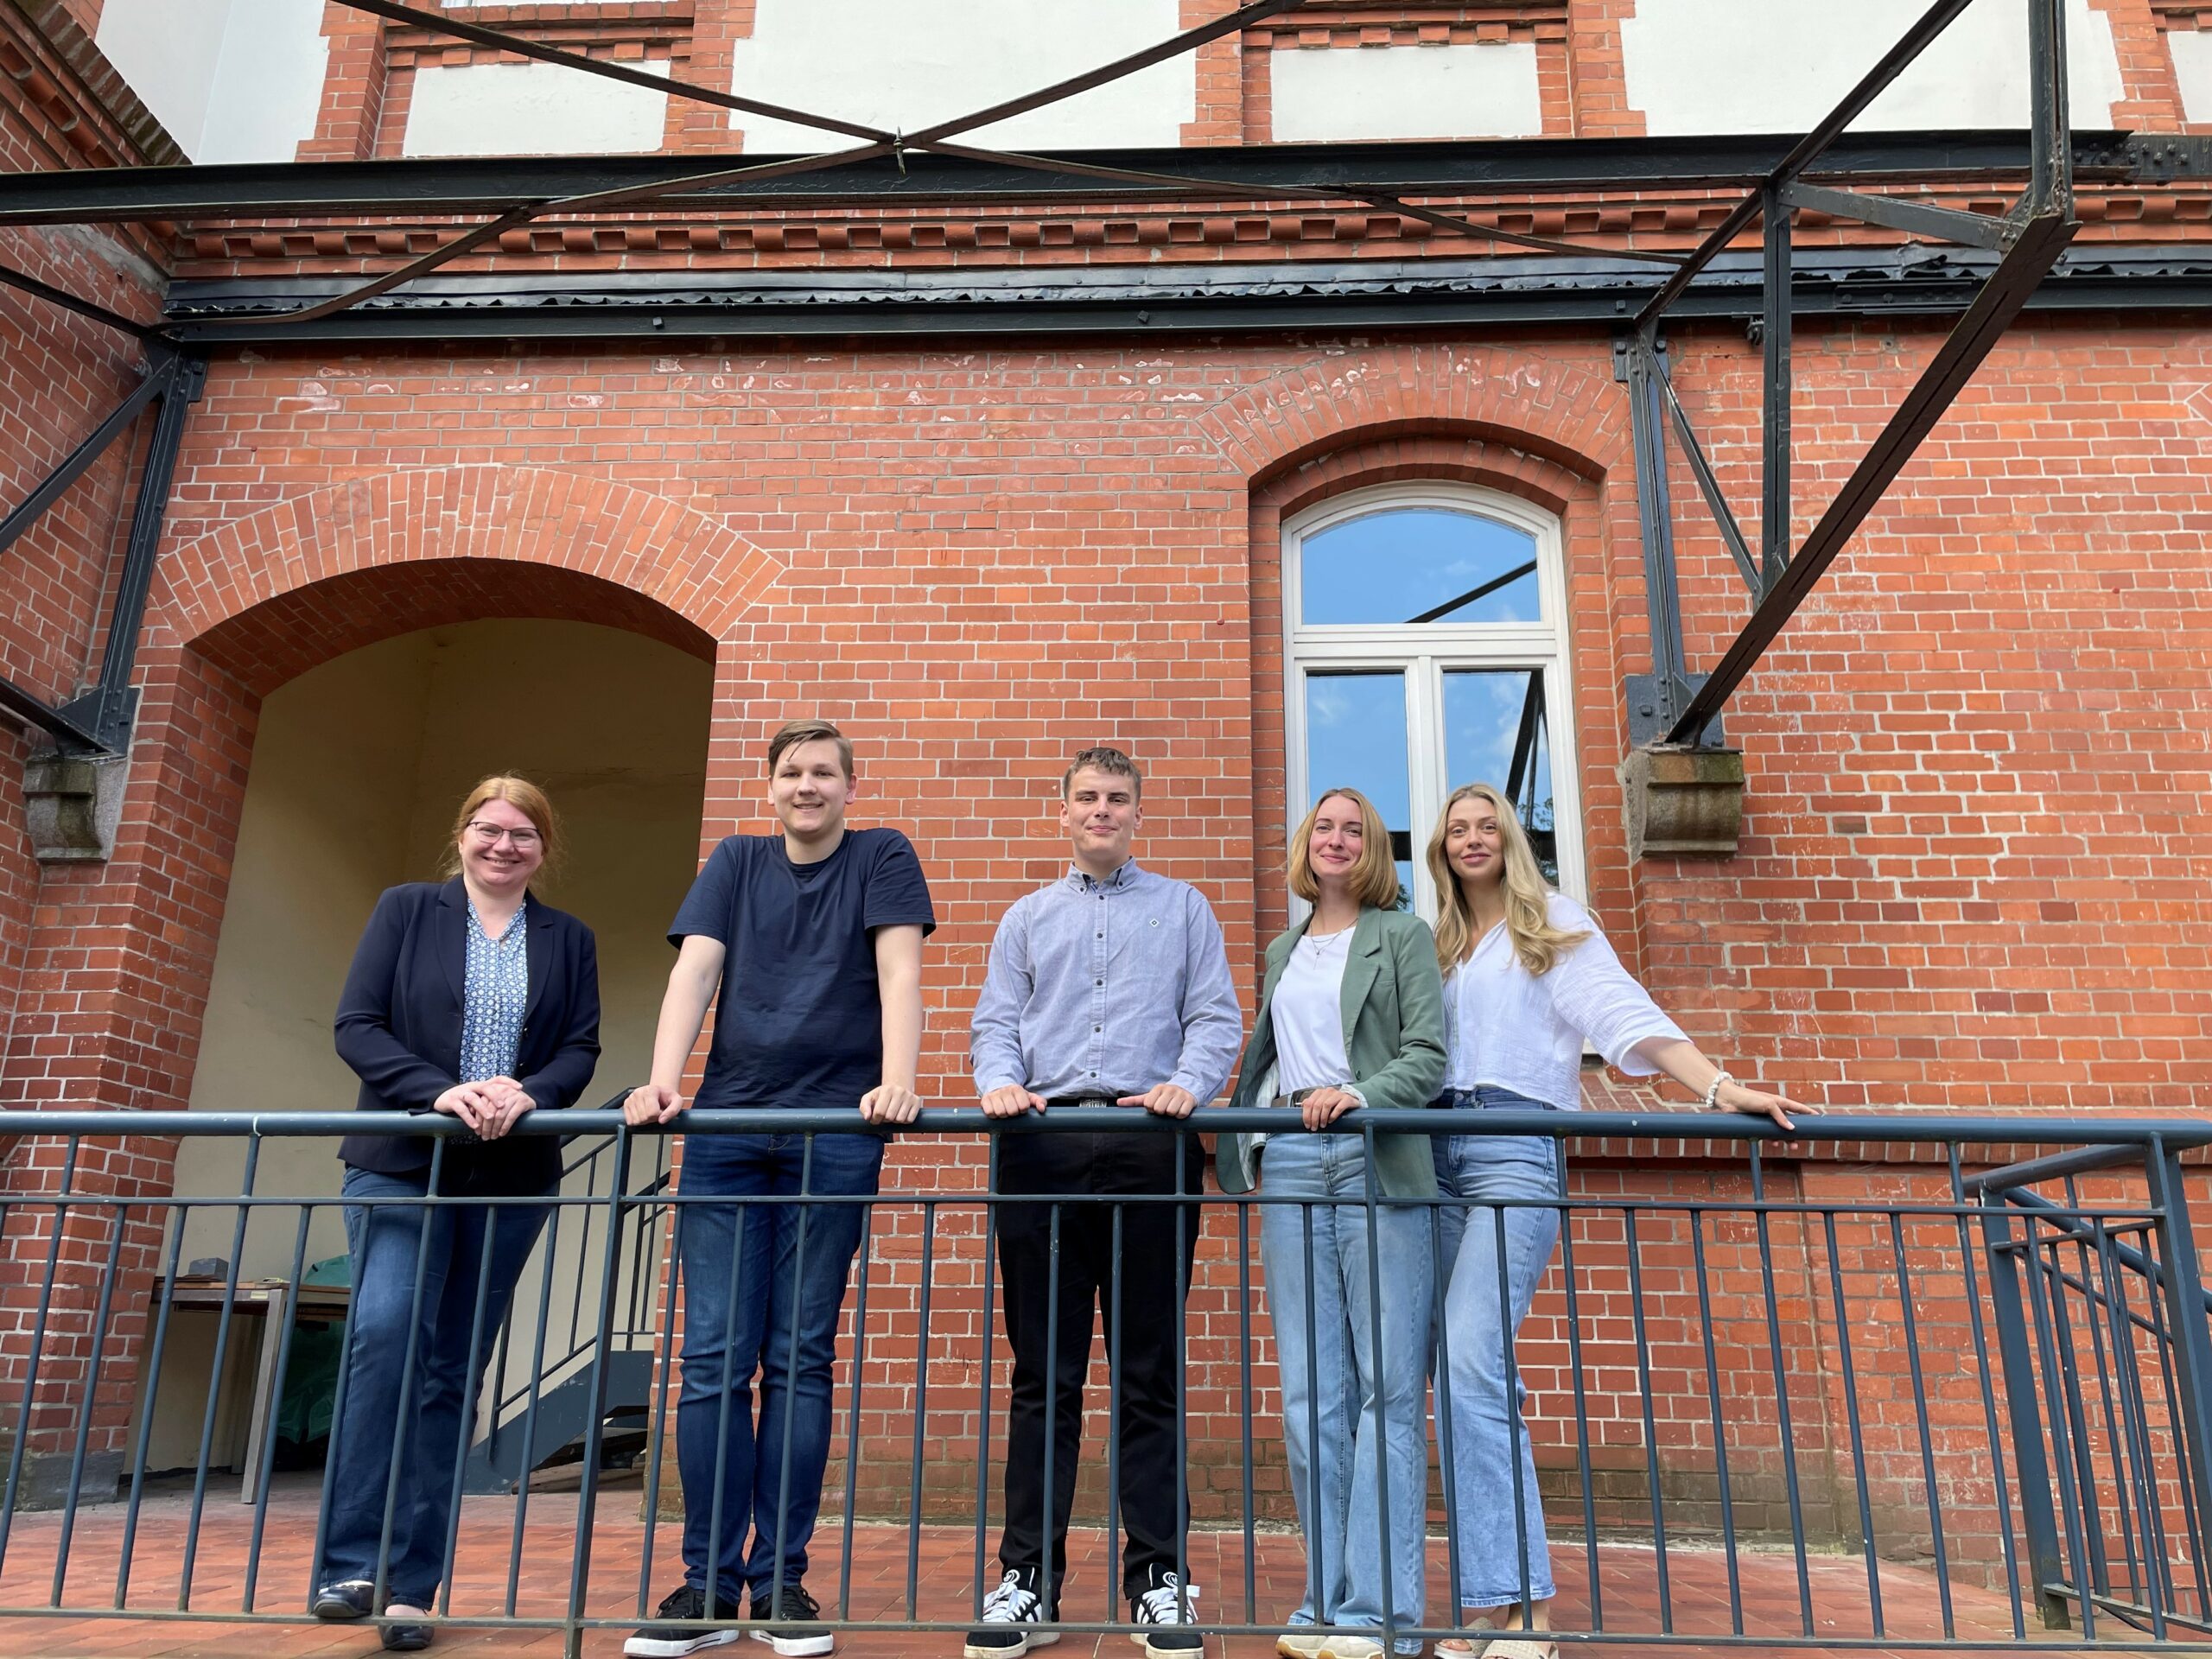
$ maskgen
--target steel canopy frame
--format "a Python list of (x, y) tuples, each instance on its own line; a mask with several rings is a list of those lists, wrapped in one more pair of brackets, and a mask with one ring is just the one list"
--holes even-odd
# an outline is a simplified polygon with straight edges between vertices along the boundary
[[(1903, 38), (1715, 228), (1643, 308), (1618, 352), (1630, 391), (1653, 657), (1653, 674), (1630, 677), (1627, 689), (1631, 738), (1639, 745), (1715, 747), (1719, 712), (2059, 259), (2078, 229), (2073, 195), (2075, 153), (2067, 111), (2063, 0), (2027, 0), (2031, 110), (2029, 182), (2018, 201), (2004, 219), (1805, 184), (1802, 176), (1836, 138), (1972, 2), (1936, 0)], [(1790, 551), (1790, 346), (1793, 215), (1805, 208), (2002, 253), (1997, 266), (1795, 554)], [(1659, 323), (1703, 268), (1756, 219), (1764, 225), (1762, 518), (1757, 560), (1669, 381)], [(1683, 652), (1667, 477), (1667, 429), (1670, 423), (1701, 494), (1755, 601), (1751, 616), (1708, 676), (1691, 677)]]

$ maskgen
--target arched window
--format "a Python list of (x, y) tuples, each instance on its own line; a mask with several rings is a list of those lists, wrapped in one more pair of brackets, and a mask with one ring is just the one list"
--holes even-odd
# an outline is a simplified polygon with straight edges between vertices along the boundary
[(1357, 786), (1375, 801), (1390, 823), (1405, 901), (1433, 920), (1436, 898), (1420, 858), (1448, 791), (1464, 782), (1487, 781), (1510, 793), (1551, 880), (1578, 898), (1586, 891), (1567, 674), (1565, 586), (1557, 521), (1520, 500), (1477, 487), (1441, 483), (1366, 490), (1335, 499), (1287, 522), (1283, 543), (1287, 772), (1293, 823), (1330, 786)]

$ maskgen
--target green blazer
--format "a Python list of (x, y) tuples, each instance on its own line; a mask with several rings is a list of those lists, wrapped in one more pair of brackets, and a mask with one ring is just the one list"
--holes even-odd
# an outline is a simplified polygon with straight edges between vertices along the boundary
[[(1442, 985), (1429, 925), (1408, 912), (1363, 909), (1351, 938), (1342, 987), (1343, 1026), (1352, 1082), (1371, 1109), (1417, 1109), (1428, 1107), (1440, 1092), (1447, 1065)], [(1230, 1103), (1234, 1107), (1267, 1106), (1275, 1092), (1276, 1047), (1270, 1016), (1275, 988), (1293, 950), (1307, 928), (1304, 922), (1279, 935), (1268, 947), (1260, 1009)], [(1414, 1198), (1437, 1197), (1431, 1139), (1426, 1135), (1387, 1134), (1376, 1139), (1376, 1166), (1383, 1197)], [(1220, 1136), (1216, 1170), (1224, 1192), (1240, 1194), (1255, 1189), (1255, 1150), (1249, 1135)], [(1287, 1111), (1283, 1134), (1306, 1133)]]

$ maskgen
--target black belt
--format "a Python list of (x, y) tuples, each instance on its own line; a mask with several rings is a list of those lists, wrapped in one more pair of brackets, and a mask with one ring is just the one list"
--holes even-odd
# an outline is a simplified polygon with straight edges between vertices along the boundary
[(1097, 1093), (1048, 1097), (1046, 1103), (1047, 1109), (1085, 1107), (1114, 1106), (1120, 1103), (1117, 1094), (1102, 1091)]
[(1280, 1094), (1274, 1096), (1270, 1103), (1276, 1108), (1300, 1108), (1309, 1097), (1319, 1090), (1317, 1087), (1298, 1090), (1287, 1096)]

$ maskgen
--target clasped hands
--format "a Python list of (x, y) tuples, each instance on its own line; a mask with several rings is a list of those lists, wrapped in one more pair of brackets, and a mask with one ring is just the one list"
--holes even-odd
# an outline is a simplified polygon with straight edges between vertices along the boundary
[(502, 1076), (492, 1078), (459, 1084), (438, 1096), (433, 1103), (435, 1111), (459, 1118), (482, 1141), (490, 1141), (502, 1137), (524, 1114), (534, 1109), (537, 1103), (514, 1078)]

